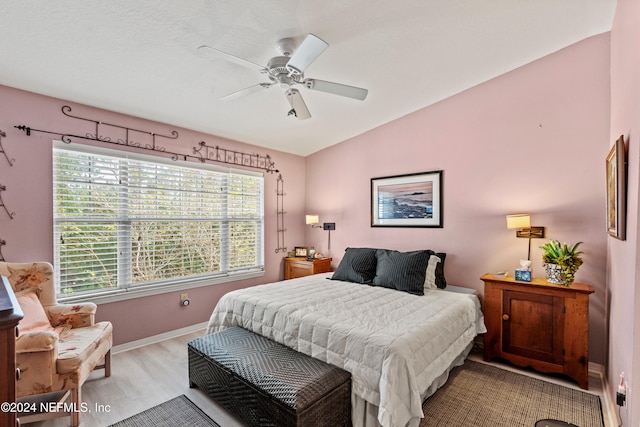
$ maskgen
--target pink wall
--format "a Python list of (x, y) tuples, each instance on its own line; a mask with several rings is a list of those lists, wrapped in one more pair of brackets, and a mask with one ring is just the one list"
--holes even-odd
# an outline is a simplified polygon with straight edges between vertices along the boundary
[[(33, 128), (83, 135), (93, 130), (82, 122), (62, 115), (62, 105), (70, 105), (75, 115), (163, 134), (178, 130), (179, 138), (175, 141), (161, 141), (169, 151), (191, 154), (193, 147), (203, 140), (209, 145), (241, 150), (249, 153), (270, 154), (283, 177), (286, 192), (287, 228), (285, 243), (290, 247), (304, 239), (303, 212), (305, 184), (305, 162), (302, 157), (264, 149), (217, 137), (75, 104), (7, 87), (0, 85), (0, 127), (7, 135), (2, 141), (3, 148), (15, 162), (11, 167), (0, 153), (0, 185), (7, 186), (2, 196), (6, 206), (16, 214), (13, 220), (0, 209), (0, 238), (8, 243), (1, 249), (6, 261), (25, 262), (39, 260), (52, 261), (53, 254), (52, 233), (52, 185), (51, 142), (56, 136), (33, 132), (30, 137), (13, 126), (27, 125)], [(206, 321), (220, 296), (229, 290), (283, 278), (282, 252), (276, 253), (276, 174), (265, 174), (265, 276), (260, 278), (188, 290), (192, 303), (187, 309), (179, 305), (179, 292), (171, 293), (100, 305), (97, 316), (99, 320), (110, 320), (114, 325), (114, 341), (117, 345)], [(103, 144), (111, 149), (115, 146)]]
[(607, 277), (610, 300), (609, 354), (608, 375), (610, 388), (615, 392), (620, 372), (625, 372), (628, 388), (627, 405), (620, 410), (622, 425), (629, 426), (640, 426), (640, 398), (636, 397), (632, 391), (635, 385), (640, 383), (640, 294), (638, 288), (638, 273), (640, 264), (638, 246), (639, 187), (640, 175), (640, 123), (640, 28), (637, 24), (640, 19), (640, 2), (629, 0), (619, 0), (617, 6), (611, 37), (611, 130), (607, 146), (623, 134), (628, 147), (627, 241), (620, 241), (613, 238), (608, 238), (608, 268)]
[[(604, 365), (606, 334), (606, 290), (605, 283), (606, 255), (604, 161), (608, 151), (609, 131), (609, 38), (608, 34), (588, 39), (429, 107), (307, 157), (307, 211), (319, 213), (321, 222), (337, 222), (330, 253), (336, 266), (346, 246), (384, 247), (405, 250), (424, 248), (447, 252), (445, 273), (451, 284), (482, 289), (481, 275), (487, 272), (515, 268), (527, 253), (527, 240), (515, 238), (515, 231), (506, 229), (505, 214), (526, 212), (532, 214), (532, 225), (546, 226), (546, 237), (568, 242), (584, 241), (584, 263), (577, 275), (577, 280), (592, 284), (596, 291), (590, 302), (590, 360)], [(435, 170), (444, 170), (444, 229), (370, 228), (370, 178)], [(306, 229), (307, 241), (326, 253), (327, 233), (318, 229)], [(531, 245), (535, 276), (543, 275), (540, 246), (545, 240), (534, 240)]]

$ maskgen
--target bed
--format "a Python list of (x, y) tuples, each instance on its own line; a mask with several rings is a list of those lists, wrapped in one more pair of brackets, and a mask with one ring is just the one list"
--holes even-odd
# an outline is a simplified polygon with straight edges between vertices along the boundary
[[(407, 278), (405, 265), (395, 257), (393, 267), (404, 272), (391, 274), (396, 282), (404, 282), (396, 287), (384, 280), (374, 284), (374, 277), (386, 275), (381, 268), (384, 259), (375, 248), (373, 265), (367, 265), (368, 274), (354, 282), (363, 269), (356, 256), (350, 256), (348, 249), (336, 272), (315, 275), (237, 290), (224, 295), (213, 310), (206, 333), (212, 333), (234, 326), (239, 326), (311, 356), (344, 369), (352, 374), (352, 417), (354, 426), (417, 426), (423, 415), (421, 402), (444, 383), (451, 368), (462, 363), (470, 350), (475, 336), (486, 331), (478, 297), (472, 293), (456, 292), (440, 288), (433, 283), (435, 259), (444, 260), (444, 253), (438, 257), (431, 251), (416, 264), (417, 278)], [(407, 283), (416, 280), (421, 289), (413, 293), (406, 289)], [(350, 280), (345, 280), (344, 267), (348, 262), (351, 271), (347, 271)]]

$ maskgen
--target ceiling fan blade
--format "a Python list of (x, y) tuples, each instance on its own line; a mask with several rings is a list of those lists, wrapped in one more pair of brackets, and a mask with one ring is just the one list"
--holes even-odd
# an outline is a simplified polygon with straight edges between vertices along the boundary
[(220, 98), (222, 100), (228, 101), (232, 101), (254, 93), (256, 93), (264, 89), (271, 87), (272, 83), (258, 83), (260, 84), (253, 85), (248, 87), (234, 92)]
[(203, 57), (210, 59), (221, 59), (249, 68), (256, 69), (262, 72), (266, 71), (265, 67), (257, 64), (250, 61), (233, 55), (206, 45), (204, 45), (197, 48), (198, 53)]
[(314, 79), (306, 79), (302, 82), (306, 88), (326, 92), (363, 101), (368, 95), (368, 90), (362, 88), (326, 81)]
[(285, 93), (286, 97), (292, 108), (292, 109), (289, 113), (289, 115), (293, 114), (300, 120), (310, 119), (311, 115), (300, 93), (297, 89), (288, 89)]
[(320, 56), (329, 45), (325, 41), (310, 33), (307, 36), (288, 61), (287, 65), (287, 69), (294, 74), (302, 74), (307, 67)]

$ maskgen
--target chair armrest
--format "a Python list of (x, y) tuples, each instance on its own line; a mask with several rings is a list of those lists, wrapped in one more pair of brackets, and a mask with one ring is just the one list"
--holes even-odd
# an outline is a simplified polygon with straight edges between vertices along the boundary
[(20, 335), (16, 340), (16, 353), (39, 352), (50, 351), (56, 348), (58, 343), (59, 337), (57, 332), (49, 331), (41, 331), (37, 332), (28, 332)]
[(95, 323), (95, 313), (97, 309), (96, 304), (89, 302), (85, 303), (71, 304), (59, 304), (45, 307), (52, 326), (55, 327), (62, 326), (66, 326), (71, 328), (75, 328), (91, 326)]

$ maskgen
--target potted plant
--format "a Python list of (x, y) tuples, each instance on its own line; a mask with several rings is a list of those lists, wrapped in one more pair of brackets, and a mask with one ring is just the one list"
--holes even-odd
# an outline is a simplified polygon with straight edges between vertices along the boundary
[(572, 246), (565, 243), (561, 244), (558, 240), (553, 240), (540, 247), (544, 250), (542, 258), (548, 282), (555, 284), (562, 284), (569, 286), (574, 280), (576, 272), (583, 262), (581, 256), (584, 252), (576, 250), (583, 242), (579, 242)]

